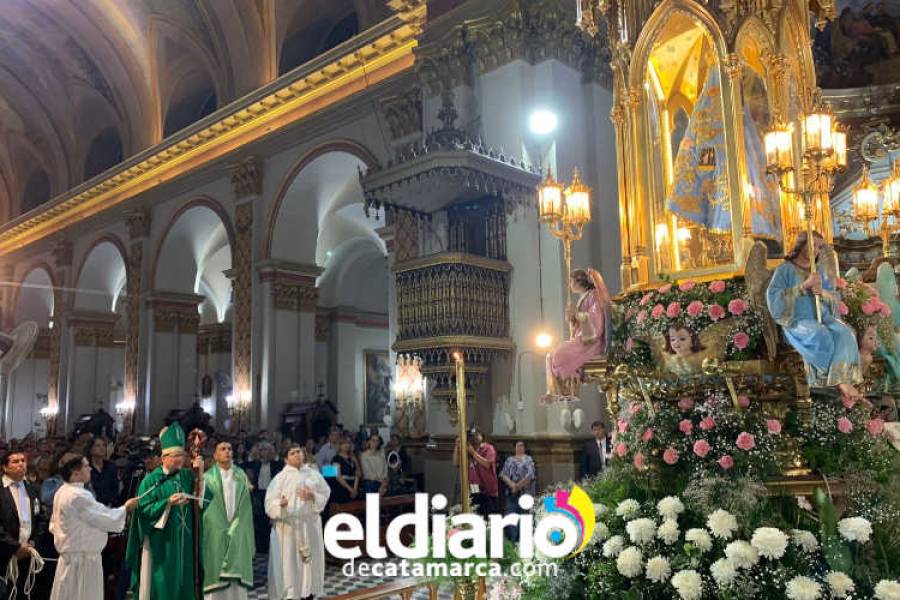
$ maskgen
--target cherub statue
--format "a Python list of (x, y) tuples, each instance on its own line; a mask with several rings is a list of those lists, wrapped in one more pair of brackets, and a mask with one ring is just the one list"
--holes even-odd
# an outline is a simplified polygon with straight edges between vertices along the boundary
[(569, 283), (571, 291), (580, 295), (575, 306), (566, 311), (571, 333), (570, 339), (562, 342), (546, 356), (547, 393), (541, 398), (541, 403), (548, 404), (560, 401), (576, 401), (580, 388), (580, 371), (586, 361), (606, 353), (611, 332), (610, 317), (612, 301), (602, 276), (598, 271), (589, 268), (572, 270)]
[[(775, 269), (766, 294), (769, 311), (776, 322), (782, 327), (785, 339), (803, 358), (810, 387), (835, 387), (845, 396), (856, 399), (862, 397), (854, 385), (861, 382), (860, 357), (856, 338), (852, 329), (836, 316), (841, 297), (837, 289), (838, 276), (836, 254), (826, 247), (824, 239), (817, 233), (813, 234), (815, 259), (821, 268), (814, 274), (810, 274), (810, 260), (806, 233), (801, 233), (782, 264)], [(816, 297), (821, 308), (821, 321), (817, 318)]]

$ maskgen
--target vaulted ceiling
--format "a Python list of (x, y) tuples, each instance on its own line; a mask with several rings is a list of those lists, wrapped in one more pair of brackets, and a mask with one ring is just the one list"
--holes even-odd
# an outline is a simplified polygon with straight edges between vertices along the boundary
[(88, 179), (310, 59), (390, 15), (384, 0), (0, 0), (0, 222), (5, 221)]

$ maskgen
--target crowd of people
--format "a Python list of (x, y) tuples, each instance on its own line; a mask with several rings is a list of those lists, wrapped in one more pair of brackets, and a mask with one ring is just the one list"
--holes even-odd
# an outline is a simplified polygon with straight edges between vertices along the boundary
[[(396, 434), (384, 442), (375, 428), (353, 434), (335, 426), (320, 440), (309, 439), (301, 446), (268, 431), (233, 436), (210, 434), (196, 457), (186, 457), (183, 430), (176, 423), (158, 436), (120, 435), (114, 441), (94, 433), (0, 441), (0, 464), (3, 470), (3, 486), (0, 490), (0, 598), (7, 598), (15, 587), (16, 597), (37, 599), (124, 598), (131, 589), (141, 598), (193, 598), (193, 572), (183, 574), (172, 550), (193, 551), (184, 542), (191, 500), (202, 504), (203, 589), (208, 598), (239, 598), (253, 586), (252, 560), (257, 552), (270, 553), (269, 598), (307, 598), (321, 593), (325, 565), (320, 514), (337, 505), (363, 498), (363, 493), (399, 494), (417, 491), (415, 481), (409, 478), (410, 458)], [(200, 488), (193, 489), (195, 472), (203, 472)]]

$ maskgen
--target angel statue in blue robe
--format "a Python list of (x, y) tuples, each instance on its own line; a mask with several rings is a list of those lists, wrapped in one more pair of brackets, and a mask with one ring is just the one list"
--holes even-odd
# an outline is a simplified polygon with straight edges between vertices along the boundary
[[(862, 381), (858, 344), (852, 328), (835, 316), (841, 298), (836, 287), (837, 279), (836, 268), (824, 268), (814, 274), (809, 271), (807, 236), (805, 232), (799, 235), (793, 247), (785, 256), (784, 262), (776, 268), (767, 289), (766, 299), (770, 314), (782, 328), (787, 342), (803, 357), (809, 386), (819, 388), (836, 387), (845, 396), (856, 399), (863, 397), (854, 386)], [(814, 250), (817, 261), (826, 243), (820, 234), (814, 233)], [(821, 305), (821, 322), (817, 320), (815, 296)]]

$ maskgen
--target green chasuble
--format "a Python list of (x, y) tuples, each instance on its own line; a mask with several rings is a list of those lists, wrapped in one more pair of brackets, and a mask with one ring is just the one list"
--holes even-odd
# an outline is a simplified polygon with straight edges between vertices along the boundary
[(231, 468), (235, 493), (233, 519), (228, 521), (221, 472), (217, 464), (210, 469), (204, 474), (205, 486), (204, 508), (201, 519), (201, 553), (204, 576), (203, 591), (207, 593), (227, 587), (230, 583), (235, 582), (249, 589), (253, 588), (253, 560), (255, 553), (254, 527), (248, 478), (243, 470), (235, 465)]
[[(142, 479), (137, 496), (143, 496), (132, 515), (129, 531), (126, 560), (130, 567), (135, 600), (194, 600), (194, 579), (192, 539), (193, 502), (178, 506), (172, 506), (164, 527), (160, 529), (155, 526), (165, 512), (169, 497), (178, 492), (193, 494), (194, 475), (190, 468), (182, 468), (168, 480), (161, 466)], [(145, 538), (149, 540), (151, 560), (151, 588), (150, 598), (139, 598), (142, 551)], [(160, 481), (165, 480), (145, 496), (144, 494)]]

